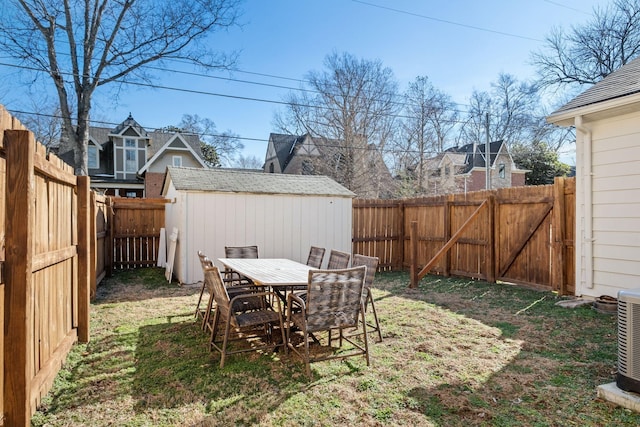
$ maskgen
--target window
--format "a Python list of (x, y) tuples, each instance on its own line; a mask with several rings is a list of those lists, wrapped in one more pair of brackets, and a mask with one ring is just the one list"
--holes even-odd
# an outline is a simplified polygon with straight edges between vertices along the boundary
[(137, 197), (137, 193), (134, 191), (127, 191), (126, 193), (126, 197), (129, 198), (135, 198)]
[(444, 174), (445, 176), (449, 176), (450, 174), (450, 168), (447, 164), (447, 166), (445, 166)]
[(274, 165), (272, 161), (269, 166), (269, 173), (274, 173)]
[(506, 174), (505, 168), (505, 164), (504, 163), (500, 163), (498, 169), (499, 173), (499, 177), (503, 179), (505, 178)]
[(124, 156), (125, 154), (125, 172), (135, 172), (138, 170), (137, 163), (137, 148), (135, 139), (127, 138), (125, 141)]
[(99, 167), (99, 154), (98, 147), (94, 145), (90, 144), (89, 144), (87, 149), (88, 163), (88, 168), (91, 169), (98, 169)]
[(172, 163), (174, 167), (181, 167), (182, 165), (182, 156), (177, 155), (172, 157)]

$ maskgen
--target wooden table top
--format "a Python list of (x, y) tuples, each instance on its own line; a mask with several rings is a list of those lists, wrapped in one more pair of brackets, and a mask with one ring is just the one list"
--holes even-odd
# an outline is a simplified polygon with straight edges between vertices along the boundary
[(306, 286), (308, 282), (308, 272), (314, 268), (298, 262), (289, 259), (277, 258), (259, 258), (255, 259), (233, 258), (220, 258), (217, 260), (226, 267), (231, 269), (251, 279), (255, 284), (274, 287)]

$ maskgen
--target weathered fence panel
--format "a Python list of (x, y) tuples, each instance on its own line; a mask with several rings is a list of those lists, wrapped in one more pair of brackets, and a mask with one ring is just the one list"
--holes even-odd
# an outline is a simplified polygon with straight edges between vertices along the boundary
[(17, 426), (30, 424), (30, 418), (44, 394), (50, 389), (52, 382), (73, 343), (78, 340), (85, 341), (89, 340), (89, 278), (91, 271), (87, 261), (89, 257), (89, 216), (81, 214), (89, 210), (88, 178), (80, 179), (73, 174), (73, 170), (59, 159), (46, 153), (46, 148), (35, 141), (34, 136), (0, 106), (0, 177), (2, 188), (0, 224), (4, 242), (2, 257), (4, 268), (0, 298), (4, 297), (2, 308), (3, 333), (1, 359), (3, 376), (0, 401), (5, 425)]
[(111, 205), (113, 212), (113, 224), (110, 228), (113, 247), (113, 254), (112, 269), (124, 269), (146, 267), (153, 267), (157, 264), (160, 236), (160, 230), (165, 224), (165, 204), (169, 201), (165, 199), (141, 199), (111, 198)]
[(384, 270), (397, 269), (403, 260), (404, 239), (402, 233), (401, 214), (398, 209), (398, 203), (390, 203), (384, 200), (367, 200), (359, 202), (358, 209), (353, 209), (353, 253), (366, 253), (380, 258), (379, 269)]
[[(494, 281), (514, 282), (557, 291), (562, 294), (573, 294), (575, 273), (573, 248), (575, 213), (575, 179), (558, 178), (554, 185), (509, 188), (416, 199), (377, 201), (355, 199), (353, 205), (353, 221), (354, 227), (353, 252), (380, 257), (382, 264), (392, 269), (412, 269), (415, 279), (421, 278), (428, 272), (445, 275), (454, 275)], [(402, 247), (393, 252), (400, 257), (395, 258), (377, 248), (376, 243), (389, 241), (388, 236), (398, 236)], [(394, 218), (383, 226), (376, 223), (379, 217)], [(415, 233), (413, 242), (411, 237), (412, 229)]]

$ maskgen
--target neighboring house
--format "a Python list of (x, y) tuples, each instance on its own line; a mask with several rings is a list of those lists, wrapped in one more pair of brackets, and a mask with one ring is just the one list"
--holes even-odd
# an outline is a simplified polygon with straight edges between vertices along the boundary
[[(448, 149), (443, 153), (426, 161), (424, 166), (426, 171), (423, 185), (428, 194), (440, 194), (476, 191), (486, 189), (486, 181), (485, 144), (468, 144), (461, 147), (453, 147)], [(525, 175), (528, 171), (517, 167), (511, 156), (506, 143), (502, 141), (495, 141), (490, 143), (490, 167), (491, 189), (521, 186), (525, 185)]]
[(165, 205), (167, 233), (172, 233), (173, 228), (179, 229), (173, 270), (180, 283), (192, 283), (202, 280), (202, 271), (196, 251), (202, 251), (214, 261), (225, 255), (224, 246), (258, 245), (260, 258), (287, 258), (305, 263), (311, 246), (333, 249), (351, 253), (352, 217), (352, 199), (356, 195), (326, 176), (298, 176), (220, 168), (202, 169), (167, 167), (162, 196), (173, 201)]
[(264, 171), (268, 173), (275, 173), (301, 175), (325, 175), (331, 177), (356, 193), (359, 198), (385, 198), (394, 197), (396, 185), (390, 172), (380, 152), (374, 144), (367, 144), (363, 142), (362, 147), (351, 150), (352, 156), (352, 173), (349, 173), (345, 153), (349, 152), (337, 141), (314, 137), (307, 134), (302, 136), (271, 133), (269, 139), (264, 167)]
[(640, 59), (636, 59), (600, 81), (547, 117), (547, 121), (561, 126), (574, 126), (576, 130), (576, 220), (575, 241), (576, 295), (595, 298), (605, 295), (616, 297), (619, 290), (640, 288)]
[[(166, 166), (180, 166), (206, 168), (201, 151), (198, 135), (178, 132), (147, 131), (130, 116), (115, 128), (90, 127), (89, 132), (88, 157), (88, 172), (91, 179), (91, 187), (108, 195), (127, 197), (160, 197)], [(66, 160), (73, 160), (73, 152), (68, 152), (59, 156)]]

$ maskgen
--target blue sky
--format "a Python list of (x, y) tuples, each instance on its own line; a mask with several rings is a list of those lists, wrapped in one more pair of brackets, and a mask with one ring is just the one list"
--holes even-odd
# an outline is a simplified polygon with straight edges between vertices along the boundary
[[(334, 51), (350, 53), (361, 59), (377, 59), (393, 70), (402, 90), (417, 76), (426, 74), (436, 87), (450, 94), (455, 102), (465, 104), (473, 90), (488, 90), (500, 72), (511, 73), (521, 80), (533, 78), (534, 70), (528, 63), (531, 51), (539, 49), (545, 36), (555, 26), (569, 27), (586, 23), (595, 5), (606, 5), (608, 1), (572, 0), (456, 0), (440, 1), (404, 0), (245, 0), (241, 28), (232, 28), (226, 33), (216, 34), (210, 41), (224, 51), (239, 50), (238, 71), (213, 74), (221, 79), (181, 74), (167, 71), (155, 73), (155, 84), (199, 93), (129, 86), (122, 87), (115, 98), (113, 90), (105, 90), (95, 96), (93, 119), (117, 123), (125, 119), (130, 111), (139, 123), (149, 129), (177, 124), (184, 114), (196, 114), (213, 120), (220, 132), (230, 130), (243, 138), (244, 154), (264, 159), (269, 133), (275, 131), (272, 124), (273, 115), (288, 90), (270, 85), (297, 88), (310, 70), (322, 70), (324, 57)], [(0, 89), (0, 102), (11, 110), (30, 110), (19, 86), (9, 91)], [(169, 65), (168, 69), (200, 72), (177, 63)], [(16, 71), (0, 66), (0, 75)]]

